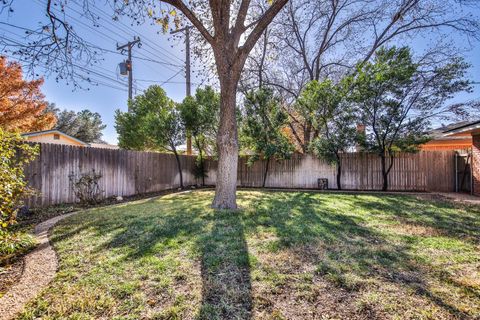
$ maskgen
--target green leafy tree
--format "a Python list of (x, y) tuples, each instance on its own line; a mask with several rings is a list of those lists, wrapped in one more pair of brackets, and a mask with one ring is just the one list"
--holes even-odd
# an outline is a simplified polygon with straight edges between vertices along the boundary
[(182, 103), (178, 105), (180, 112), (182, 121), (185, 127), (186, 131), (190, 134), (193, 139), (194, 145), (198, 152), (198, 156), (195, 170), (197, 174), (202, 180), (202, 184), (205, 185), (206, 170), (205, 169), (205, 155), (209, 153), (211, 154), (215, 153), (215, 137), (217, 133), (220, 104), (220, 96), (212, 88), (208, 87), (196, 89), (195, 96), (186, 97)]
[(348, 151), (354, 146), (358, 139), (358, 135), (356, 127), (356, 118), (353, 108), (347, 104), (346, 98), (347, 88), (344, 82), (336, 85), (330, 80), (325, 80), (321, 82), (315, 80), (308, 83), (298, 99), (297, 104), (300, 105), (299, 109), (310, 110), (309, 115), (312, 125), (318, 134), (316, 138), (310, 143), (309, 147), (314, 154), (320, 158), (336, 165), (337, 171), (336, 177), (337, 187), (341, 191), (341, 180), (342, 168), (340, 155)]
[(55, 129), (67, 134), (87, 143), (101, 142), (102, 132), (107, 126), (103, 123), (100, 114), (96, 112), (92, 112), (86, 109), (78, 112), (66, 110), (60, 111), (54, 104), (50, 104), (47, 109), (54, 112), (57, 118), (57, 123), (54, 128)]
[(393, 166), (395, 152), (417, 152), (419, 146), (429, 140), (426, 133), (432, 118), (439, 117), (459, 116), (468, 114), (468, 104), (448, 104), (449, 100), (458, 92), (471, 90), (470, 82), (464, 79), (468, 65), (461, 58), (455, 58), (442, 65), (431, 65), (423, 61), (414, 64), (409, 48), (405, 47), (401, 48), (380, 48), (373, 61), (359, 64), (354, 75), (347, 79), (352, 90), (350, 98), (357, 108), (360, 117), (366, 128), (364, 147), (369, 151), (377, 153), (381, 159), (382, 174), (383, 180), (382, 190), (388, 190), (388, 176)]
[(12, 133), (5, 131), (0, 126), (0, 233), (5, 232), (6, 228), (15, 222), (18, 209), (22, 206), (24, 197), (32, 191), (28, 186), (24, 172), (24, 166), (33, 160), (38, 153), (38, 147), (26, 143), (18, 133)]
[(287, 124), (288, 116), (284, 111), (278, 98), (274, 96), (272, 90), (264, 88), (247, 93), (244, 103), (244, 115), (242, 120), (241, 135), (241, 140), (245, 148), (254, 153), (249, 159), (250, 164), (258, 160), (265, 160), (265, 166), (262, 187), (265, 187), (270, 161), (273, 159), (285, 159), (290, 157), (294, 150), (294, 147), (283, 130)]
[(144, 93), (135, 97), (130, 103), (131, 112), (122, 112), (117, 109), (115, 117), (116, 123), (115, 127), (119, 136), (119, 146), (123, 148), (137, 150), (155, 150), (172, 152), (175, 156), (180, 177), (180, 185), (183, 189), (183, 180), (182, 169), (177, 147), (183, 143), (185, 138), (185, 131), (180, 117), (180, 113), (177, 109), (175, 103), (168, 97), (163, 89), (160, 86), (154, 85), (148, 88)]

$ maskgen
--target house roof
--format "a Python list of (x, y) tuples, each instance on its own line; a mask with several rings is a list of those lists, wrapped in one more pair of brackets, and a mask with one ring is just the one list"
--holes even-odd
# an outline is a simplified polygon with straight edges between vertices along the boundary
[(53, 129), (51, 130), (37, 131), (35, 132), (23, 133), (22, 136), (27, 137), (40, 136), (45, 134), (52, 133), (58, 134), (73, 140), (85, 146), (89, 146), (89, 144), (78, 139), (74, 137), (64, 133), (58, 130)]
[(480, 120), (475, 120), (477, 121), (472, 121), (448, 130), (444, 131), (444, 134), (448, 136), (455, 137), (462, 137), (469, 136), (474, 133), (480, 133)]
[(115, 145), (104, 143), (90, 143), (89, 146), (95, 148), (113, 149), (121, 149), (116, 145)]
[(453, 130), (463, 126), (471, 123), (467, 121), (461, 121), (463, 122), (459, 122), (447, 125), (434, 129), (429, 132), (428, 133), (432, 140), (456, 140), (465, 139), (465, 137), (453, 136), (446, 135), (445, 132), (448, 132), (449, 130)]

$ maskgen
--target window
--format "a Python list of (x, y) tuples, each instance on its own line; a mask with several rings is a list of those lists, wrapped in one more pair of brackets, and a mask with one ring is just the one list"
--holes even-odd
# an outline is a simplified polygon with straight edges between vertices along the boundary
[(54, 140), (60, 140), (60, 135), (58, 134), (54, 134)]

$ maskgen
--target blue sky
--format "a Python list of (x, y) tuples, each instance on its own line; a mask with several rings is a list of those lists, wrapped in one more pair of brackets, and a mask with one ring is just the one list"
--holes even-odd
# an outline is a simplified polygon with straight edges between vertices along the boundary
[[(95, 12), (105, 19), (100, 20), (101, 28), (87, 27), (92, 24), (86, 19), (80, 16), (76, 11), (80, 12), (81, 8), (73, 5), (69, 14), (76, 19), (71, 22), (77, 32), (87, 40), (103, 48), (115, 51), (117, 43), (124, 44), (129, 40), (133, 40), (133, 35), (140, 36), (142, 43), (141, 48), (135, 47), (133, 51), (133, 55), (141, 58), (155, 60), (152, 62), (133, 58), (134, 72), (134, 94), (140, 92), (152, 84), (161, 84), (169, 96), (176, 101), (181, 101), (185, 96), (184, 43), (160, 32), (160, 28), (147, 24), (139, 27), (130, 25), (128, 20), (121, 21), (122, 23), (110, 21), (102, 12), (111, 13), (110, 9), (97, 4), (98, 8), (94, 8)], [(79, 111), (86, 108), (92, 111), (100, 113), (107, 127), (104, 131), (103, 139), (110, 143), (116, 143), (117, 139), (114, 124), (114, 113), (116, 109), (127, 110), (127, 76), (119, 76), (118, 65), (125, 58), (118, 54), (110, 53), (104, 53), (102, 62), (90, 68), (112, 79), (111, 81), (103, 77), (96, 77), (111, 86), (101, 85), (97, 86), (87, 85), (89, 90), (80, 89), (74, 90), (72, 86), (65, 83), (56, 81), (54, 75), (45, 78), (45, 82), (42, 88), (47, 100), (56, 104), (58, 108)], [(2, 21), (27, 28), (35, 29), (41, 26), (40, 21), (45, 22), (43, 0), (14, 1), (14, 13), (9, 17), (2, 15)], [(0, 25), (0, 35), (4, 35), (17, 40), (24, 36), (21, 30)], [(195, 72), (192, 76), (192, 92), (196, 87)], [(35, 72), (42, 75), (44, 69), (40, 68)]]
[[(176, 101), (181, 101), (185, 95), (184, 73), (183, 66), (185, 54), (183, 42), (176, 40), (160, 32), (161, 28), (147, 24), (140, 26), (131, 26), (129, 20), (122, 19), (121, 23), (111, 21), (108, 17), (111, 11), (97, 2), (96, 7), (92, 9), (102, 17), (100, 28), (90, 27), (91, 23), (85, 18), (80, 16), (81, 8), (75, 6), (74, 2), (69, 2), (71, 8), (67, 13), (73, 17), (70, 21), (79, 34), (89, 41), (103, 48), (115, 51), (117, 43), (121, 44), (133, 39), (133, 35), (140, 36), (143, 44), (141, 48), (134, 47), (133, 54), (138, 57), (152, 61), (133, 59), (135, 84), (138, 93), (153, 83), (161, 84), (169, 96)], [(73, 87), (63, 82), (57, 82), (54, 76), (46, 77), (42, 90), (48, 101), (56, 104), (58, 108), (79, 111), (85, 108), (101, 114), (103, 121), (107, 124), (103, 138), (110, 143), (117, 143), (117, 137), (114, 126), (114, 113), (116, 109), (126, 110), (127, 90), (127, 78), (118, 74), (118, 63), (122, 61), (124, 57), (114, 53), (105, 53), (101, 62), (90, 68), (106, 76), (100, 78), (102, 82), (109, 85), (89, 86), (89, 90), (78, 89), (72, 92)], [(14, 1), (14, 13), (8, 17), (2, 14), (1, 19), (6, 22), (27, 28), (35, 29), (41, 26), (40, 22), (45, 23), (44, 8), (44, 0)], [(473, 65), (469, 75), (471, 80), (480, 82), (480, 44), (475, 43), (470, 51), (465, 54), (467, 61)], [(22, 30), (6, 27), (0, 24), (0, 34), (19, 40), (22, 36)], [(476, 84), (472, 94), (461, 94), (454, 100), (461, 101), (480, 98), (480, 85)], [(430, 40), (426, 38), (419, 38), (412, 43), (414, 49), (425, 48)], [(466, 39), (454, 36), (455, 44), (463, 47)], [(194, 91), (200, 80), (195, 78), (195, 72), (192, 79)], [(35, 71), (42, 75), (42, 68)]]

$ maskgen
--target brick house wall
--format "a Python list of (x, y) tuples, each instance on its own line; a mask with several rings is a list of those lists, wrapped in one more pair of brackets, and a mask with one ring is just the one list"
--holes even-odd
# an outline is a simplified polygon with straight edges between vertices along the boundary
[(477, 135), (473, 135), (472, 151), (473, 179), (473, 191), (474, 195), (479, 196), (480, 196), (480, 134), (475, 134)]

